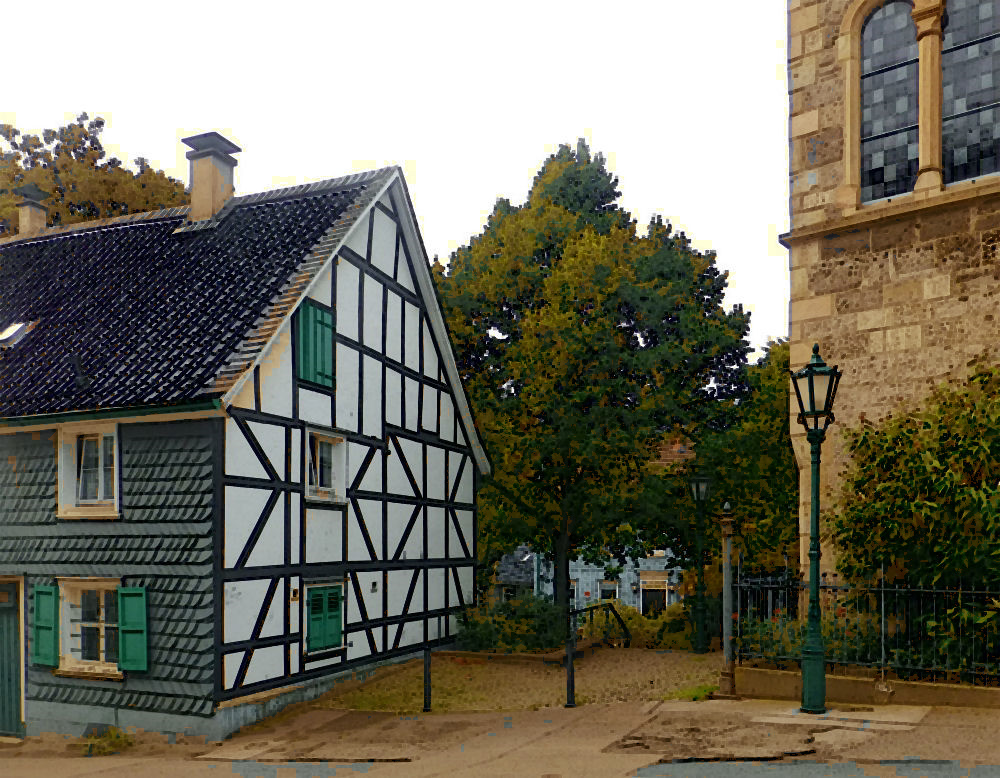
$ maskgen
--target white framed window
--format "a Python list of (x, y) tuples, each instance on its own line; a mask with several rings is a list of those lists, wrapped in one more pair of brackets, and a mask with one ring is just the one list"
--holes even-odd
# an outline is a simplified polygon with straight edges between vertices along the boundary
[(307, 433), (307, 449), (306, 453), (307, 481), (306, 496), (311, 499), (338, 502), (346, 502), (346, 450), (347, 446), (343, 437), (337, 436), (332, 433), (309, 429)]
[(58, 579), (60, 598), (60, 648), (59, 671), (74, 673), (87, 673), (115, 678), (123, 677), (118, 665), (119, 657), (119, 630), (118, 597), (119, 580), (109, 579), (60, 579)]
[(602, 600), (618, 599), (618, 583), (614, 581), (602, 581), (600, 584), (600, 599)]
[(117, 425), (112, 423), (95, 425), (77, 424), (60, 426), (58, 433), (58, 498), (57, 517), (69, 519), (89, 518), (96, 519), (118, 519), (119, 496), (118, 491), (119, 459)]

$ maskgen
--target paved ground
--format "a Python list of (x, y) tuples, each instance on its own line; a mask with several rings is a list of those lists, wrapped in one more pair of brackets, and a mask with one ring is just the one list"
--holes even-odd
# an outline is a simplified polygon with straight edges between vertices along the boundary
[[(508, 713), (440, 714), (410, 717), (317, 709), (282, 721), (271, 731), (239, 734), (219, 746), (145, 741), (125, 754), (95, 758), (73, 756), (58, 738), (0, 746), (0, 775), (4, 778), (81, 778), (85, 776), (192, 776), (255, 777), (375, 775), (379, 778), (431, 778), (435, 776), (566, 778), (645, 776), (870, 775), (875, 776), (1000, 776), (1000, 710), (890, 706), (861, 709), (833, 708), (823, 717), (801, 714), (793, 702), (758, 700), (593, 705)], [(881, 764), (885, 760), (915, 759), (955, 760), (955, 764)]]

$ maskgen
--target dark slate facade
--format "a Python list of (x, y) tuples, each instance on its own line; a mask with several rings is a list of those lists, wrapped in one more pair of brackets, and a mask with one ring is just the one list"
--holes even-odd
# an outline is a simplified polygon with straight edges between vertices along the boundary
[(148, 672), (126, 672), (124, 681), (58, 677), (50, 668), (28, 664), (25, 704), (28, 734), (51, 730), (55, 720), (118, 724), (121, 712), (146, 711), (169, 714), (208, 716), (212, 714), (214, 687), (214, 528), (217, 508), (215, 471), (222, 456), (222, 420), (119, 425), (121, 464), (120, 519), (115, 521), (63, 520), (56, 519), (56, 430), (0, 436), (0, 571), (25, 574), (29, 626), (34, 621), (32, 587), (56, 584), (56, 576), (120, 577), (124, 586), (145, 586), (147, 600)]

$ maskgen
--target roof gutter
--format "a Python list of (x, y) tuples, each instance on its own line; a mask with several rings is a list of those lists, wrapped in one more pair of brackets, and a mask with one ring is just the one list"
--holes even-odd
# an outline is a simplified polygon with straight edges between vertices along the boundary
[(209, 400), (201, 400), (188, 403), (164, 406), (153, 406), (96, 410), (87, 410), (14, 417), (0, 417), (0, 427), (39, 425), (94, 420), (109, 418), (201, 411), (206, 410), (217, 410), (221, 408), (221, 400), (217, 398)]

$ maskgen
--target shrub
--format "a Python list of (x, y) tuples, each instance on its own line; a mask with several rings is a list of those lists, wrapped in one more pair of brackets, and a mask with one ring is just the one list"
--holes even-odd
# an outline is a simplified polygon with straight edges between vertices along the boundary
[[(690, 648), (690, 627), (687, 622), (682, 604), (673, 604), (652, 617), (643, 615), (634, 607), (615, 602), (614, 607), (625, 623), (631, 635), (631, 646), (638, 648), (660, 648), (683, 649)], [(583, 638), (623, 637), (621, 626), (611, 613), (605, 609), (594, 611), (592, 621), (589, 614), (581, 625)]]
[(459, 617), (458, 646), (464, 650), (494, 650), (512, 652), (535, 651), (559, 648), (565, 641), (565, 631), (561, 609), (546, 598), (526, 593), (518, 599), (497, 603), (490, 607), (466, 608)]
[(109, 727), (103, 734), (87, 737), (80, 745), (84, 756), (103, 756), (121, 752), (135, 745), (135, 738), (116, 727)]

